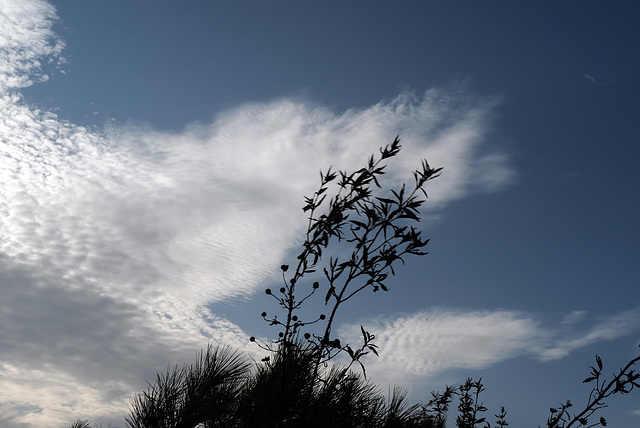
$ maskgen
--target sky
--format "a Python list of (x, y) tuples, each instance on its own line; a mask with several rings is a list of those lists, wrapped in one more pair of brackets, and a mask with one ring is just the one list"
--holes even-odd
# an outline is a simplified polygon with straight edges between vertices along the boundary
[[(597, 352), (609, 374), (639, 354), (640, 334), (640, 173), (637, 166), (640, 100), (640, 5), (635, 2), (443, 2), (145, 1), (0, 0), (0, 426), (10, 428), (63, 427), (77, 418), (87, 418), (96, 426), (124, 426), (130, 398), (170, 364), (190, 362), (208, 343), (228, 345), (258, 358), (264, 353), (248, 341), (250, 335), (266, 340), (278, 334), (261, 319), (260, 312), (278, 313), (263, 289), (279, 284), (279, 265), (294, 262), (305, 230), (304, 197), (317, 190), (320, 170), (361, 168), (368, 157), (399, 134), (403, 148), (389, 163), (385, 184), (398, 187), (425, 158), (444, 173), (428, 185), (421, 229), (430, 240), (427, 256), (409, 259), (389, 282), (387, 293), (364, 293), (340, 312), (336, 328), (343, 339), (356, 344), (361, 324), (374, 334), (381, 354), (364, 360), (369, 378), (385, 391), (395, 385), (407, 388), (413, 402), (427, 402), (431, 391), (482, 376), (490, 418), (504, 404), (511, 426), (544, 426), (549, 408), (567, 400), (583, 404), (590, 390), (582, 383)], [(640, 424), (640, 399), (633, 395), (615, 398), (602, 413), (612, 426), (629, 427)]]

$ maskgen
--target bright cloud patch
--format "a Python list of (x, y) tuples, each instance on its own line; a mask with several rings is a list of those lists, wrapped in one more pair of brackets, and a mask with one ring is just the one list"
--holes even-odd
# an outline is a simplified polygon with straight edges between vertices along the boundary
[[(525, 353), (529, 347), (532, 340), (538, 342), (543, 333), (536, 321), (526, 315), (510, 311), (494, 311), (468, 312), (433, 310), (397, 317), (363, 321), (365, 328), (376, 336), (376, 342), (381, 348), (380, 358), (372, 357), (367, 359), (367, 370), (376, 381), (393, 383), (417, 377), (427, 377), (454, 368), (478, 369), (487, 367), (496, 363)], [(354, 326), (342, 328), (341, 333), (351, 343), (358, 343), (360, 326)]]
[(0, 0), (0, 93), (12, 89), (30, 86), (34, 81), (45, 81), (49, 78), (43, 71), (43, 66), (62, 61), (60, 56), (65, 44), (51, 31), (56, 18), (55, 8), (44, 1), (35, 0), (18, 2), (10, 0)]
[[(587, 312), (582, 311), (569, 314), (565, 319), (572, 322), (556, 324), (544, 324), (533, 314), (504, 310), (471, 312), (439, 309), (392, 317), (384, 317), (360, 321), (365, 329), (376, 336), (376, 342), (380, 348), (380, 356), (366, 358), (367, 371), (376, 382), (389, 383), (404, 381), (409, 383), (417, 378), (425, 378), (453, 369), (483, 369), (502, 361), (521, 356), (532, 357), (542, 361), (564, 358), (572, 351), (599, 341), (616, 339), (638, 330), (640, 323), (640, 306), (632, 310), (588, 320), (583, 319)], [(357, 344), (361, 342), (360, 324), (341, 327), (339, 334), (347, 343)]]

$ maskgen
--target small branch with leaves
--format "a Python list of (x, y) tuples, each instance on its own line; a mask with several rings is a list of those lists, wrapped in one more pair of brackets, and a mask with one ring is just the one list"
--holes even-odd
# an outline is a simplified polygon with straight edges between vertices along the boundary
[[(324, 321), (324, 331), (320, 334), (305, 332), (302, 336), (317, 355), (317, 364), (324, 364), (342, 352), (348, 353), (352, 363), (357, 362), (365, 370), (360, 358), (370, 352), (377, 354), (377, 348), (373, 343), (374, 336), (361, 327), (364, 343), (356, 349), (333, 336), (332, 330), (339, 308), (367, 288), (374, 292), (390, 290), (386, 283), (389, 274), (395, 275), (394, 266), (398, 261), (404, 263), (405, 255), (425, 255), (424, 247), (429, 242), (413, 224), (420, 222), (419, 208), (427, 200), (426, 183), (440, 174), (442, 168), (431, 168), (424, 159), (420, 168), (413, 172), (414, 180), (410, 190), (404, 184), (398, 189), (389, 189), (389, 195), (376, 196), (381, 188), (380, 179), (385, 173), (386, 161), (400, 153), (400, 141), (397, 137), (391, 144), (381, 148), (379, 159), (371, 155), (366, 166), (352, 173), (328, 171), (320, 174), (320, 188), (310, 197), (305, 197), (304, 212), (308, 213), (308, 225), (301, 252), (297, 257), (297, 265), (288, 278), (289, 264), (281, 267), (283, 284), (277, 293), (267, 288), (266, 293), (274, 298), (286, 314), (282, 319), (262, 313), (262, 318), (271, 325), (281, 327), (277, 340), (271, 344), (260, 345), (264, 350), (275, 351), (274, 346), (293, 347), (305, 327)], [(328, 316), (323, 313), (304, 321), (299, 313), (303, 304), (321, 288)], [(353, 249), (348, 257), (330, 256), (325, 266), (321, 264), (331, 243), (348, 243)], [(300, 288), (302, 278), (321, 269), (324, 281), (314, 281), (310, 287)], [(327, 197), (331, 186), (338, 187), (333, 197)]]
[(586, 406), (579, 413), (571, 415), (568, 409), (574, 405), (569, 401), (557, 407), (550, 408), (550, 415), (547, 420), (547, 428), (569, 428), (573, 426), (585, 426), (588, 428), (599, 426), (607, 426), (607, 422), (605, 418), (601, 417), (595, 422), (589, 424), (589, 418), (601, 409), (608, 407), (604, 400), (617, 393), (622, 395), (630, 393), (635, 388), (640, 389), (640, 373), (633, 370), (633, 366), (640, 361), (640, 356), (632, 359), (621, 369), (617, 373), (612, 373), (613, 377), (608, 383), (602, 376), (603, 366), (602, 359), (596, 354), (596, 366), (590, 366), (591, 372), (590, 376), (583, 380), (583, 383), (596, 383), (589, 395)]

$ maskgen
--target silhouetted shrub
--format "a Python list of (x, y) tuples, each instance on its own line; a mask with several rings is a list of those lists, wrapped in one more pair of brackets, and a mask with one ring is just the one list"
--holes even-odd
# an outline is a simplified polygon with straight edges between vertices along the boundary
[[(401, 148), (397, 137), (392, 144), (381, 149), (379, 158), (371, 157), (366, 166), (352, 173), (328, 171), (321, 175), (321, 187), (310, 197), (305, 197), (304, 212), (308, 213), (308, 227), (295, 266), (281, 265), (282, 285), (277, 292), (268, 287), (265, 291), (285, 313), (280, 317), (262, 311), (262, 319), (279, 329), (275, 341), (262, 343), (254, 337), (249, 338), (269, 354), (253, 366), (242, 355), (227, 348), (211, 347), (200, 353), (195, 363), (171, 368), (157, 375), (156, 382), (131, 400), (131, 411), (125, 422), (132, 428), (193, 428), (197, 427), (262, 428), (332, 427), (369, 428), (445, 428), (452, 400), (459, 399), (455, 423), (458, 428), (492, 427), (484, 414), (489, 410), (479, 398), (485, 387), (480, 380), (467, 379), (462, 385), (446, 387), (443, 392), (431, 392), (432, 398), (424, 405), (408, 405), (405, 391), (395, 388), (387, 395), (368, 381), (362, 357), (370, 353), (378, 355), (375, 336), (361, 326), (362, 342), (357, 346), (343, 343), (332, 330), (338, 310), (343, 304), (365, 290), (388, 291), (387, 277), (395, 274), (394, 266), (408, 255), (424, 255), (428, 239), (423, 239), (416, 225), (420, 220), (419, 208), (427, 200), (426, 183), (439, 175), (441, 168), (433, 169), (425, 160), (413, 174), (414, 180), (408, 191), (406, 185), (385, 191), (379, 181), (385, 170), (384, 162), (398, 154)], [(570, 401), (550, 409), (547, 428), (593, 427), (608, 424), (602, 416), (593, 423), (588, 420), (607, 405), (604, 401), (615, 394), (626, 394), (639, 387), (640, 375), (633, 370), (640, 357), (632, 358), (609, 382), (602, 377), (603, 363), (596, 355), (596, 364), (584, 382), (595, 384), (584, 408), (573, 415)], [(311, 299), (320, 299), (327, 311), (309, 317), (300, 310)], [(493, 427), (502, 428), (508, 426), (506, 409), (500, 407)], [(331, 252), (334, 244), (347, 244), (351, 250), (348, 256), (342, 257)], [(345, 353), (351, 362), (346, 366), (335, 363), (335, 356)], [(87, 428), (88, 421), (77, 420), (71, 428)], [(322, 272), (322, 279), (304, 280), (316, 272)], [(353, 363), (358, 363), (359, 371), (352, 370)]]

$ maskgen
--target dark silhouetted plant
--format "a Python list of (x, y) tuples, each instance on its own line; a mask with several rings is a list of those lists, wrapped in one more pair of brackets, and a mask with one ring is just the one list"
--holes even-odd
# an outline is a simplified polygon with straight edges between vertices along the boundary
[(458, 407), (459, 414), (456, 418), (456, 426), (459, 428), (473, 428), (485, 422), (485, 418), (479, 415), (487, 410), (488, 410), (479, 399), (480, 393), (484, 391), (484, 386), (481, 382), (482, 378), (475, 382), (470, 377), (459, 388), (460, 401)]
[(88, 420), (77, 419), (76, 421), (72, 422), (69, 426), (69, 428), (91, 428), (90, 424), (89, 424)]
[(500, 407), (500, 412), (496, 415), (494, 416), (497, 418), (495, 426), (497, 428), (503, 428), (509, 425), (507, 421), (506, 420), (506, 416), (507, 412), (503, 406)]
[(220, 427), (233, 426), (238, 399), (245, 381), (249, 374), (250, 364), (241, 354), (226, 348), (214, 348), (210, 346), (206, 350), (199, 353), (195, 363), (189, 365), (169, 367), (165, 373), (158, 373), (155, 384), (150, 384), (147, 390), (132, 398), (130, 415), (126, 419), (127, 424), (133, 428), (192, 428), (202, 424), (208, 427)]
[[(195, 364), (173, 367), (157, 375), (156, 382), (132, 399), (130, 415), (125, 419), (130, 428), (276, 428), (319, 427), (378, 428), (446, 428), (448, 410), (455, 396), (459, 399), (455, 421), (457, 428), (492, 427), (483, 415), (488, 410), (479, 398), (484, 389), (482, 382), (469, 379), (460, 386), (447, 386), (443, 392), (432, 392), (432, 398), (424, 405), (408, 405), (404, 390), (394, 388), (385, 396), (378, 387), (367, 381), (362, 357), (369, 353), (378, 354), (373, 335), (361, 326), (362, 342), (358, 347), (343, 342), (332, 332), (339, 308), (364, 290), (388, 291), (387, 278), (395, 273), (394, 267), (408, 255), (424, 255), (428, 239), (423, 239), (416, 225), (420, 220), (419, 209), (427, 198), (426, 183), (439, 175), (441, 168), (431, 168), (425, 160), (413, 174), (414, 181), (408, 190), (405, 185), (385, 192), (379, 181), (385, 172), (385, 162), (399, 153), (401, 147), (397, 137), (392, 144), (381, 149), (379, 158), (372, 156), (364, 167), (352, 173), (328, 171), (320, 174), (320, 188), (310, 197), (305, 197), (304, 212), (308, 213), (308, 225), (301, 251), (293, 268), (285, 264), (281, 266), (282, 284), (278, 290), (265, 289), (284, 312), (282, 318), (262, 312), (262, 319), (279, 329), (276, 340), (264, 343), (251, 339), (269, 354), (252, 366), (242, 355), (227, 348), (209, 348), (199, 354)], [(584, 409), (575, 414), (570, 414), (570, 401), (551, 409), (546, 428), (607, 425), (605, 418), (589, 424), (589, 418), (606, 406), (604, 400), (617, 393), (626, 394), (639, 387), (639, 374), (632, 369), (640, 357), (634, 358), (608, 382), (602, 378), (603, 361), (596, 355), (596, 367), (591, 367), (591, 375), (583, 382), (595, 384)], [(304, 304), (318, 299), (327, 309), (311, 316), (301, 310)], [(505, 408), (501, 407), (493, 428), (508, 427)], [(344, 366), (336, 363), (335, 357), (341, 353), (348, 355), (350, 361)], [(78, 420), (72, 428), (87, 428), (88, 422)], [(358, 363), (360, 371), (351, 370), (354, 363)]]
[(443, 392), (431, 391), (432, 398), (427, 404), (422, 406), (422, 419), (429, 427), (438, 428), (444, 428), (446, 424), (448, 410), (453, 397), (456, 393), (456, 387), (450, 386), (446, 386)]
[[(297, 264), (287, 279), (289, 265), (281, 265), (283, 285), (277, 293), (267, 288), (266, 293), (274, 298), (285, 313), (283, 320), (263, 312), (262, 317), (270, 324), (282, 328), (274, 345), (283, 345), (286, 353), (304, 328), (310, 325), (322, 323), (321, 334), (305, 332), (303, 336), (313, 348), (317, 367), (327, 362), (343, 351), (349, 355), (352, 363), (358, 362), (365, 373), (360, 358), (370, 352), (377, 354), (377, 347), (373, 342), (375, 336), (362, 329), (363, 341), (360, 347), (354, 349), (331, 333), (338, 309), (346, 302), (365, 289), (388, 291), (386, 283), (389, 273), (395, 274), (394, 265), (406, 255), (426, 255), (423, 249), (428, 242), (412, 224), (420, 222), (419, 209), (427, 197), (425, 183), (439, 175), (441, 168), (433, 168), (423, 159), (421, 168), (413, 172), (414, 182), (410, 190), (404, 185), (383, 195), (378, 195), (375, 190), (381, 188), (379, 180), (385, 172), (385, 161), (397, 155), (401, 149), (400, 141), (397, 137), (392, 144), (380, 149), (380, 158), (371, 156), (366, 166), (352, 173), (328, 171), (320, 174), (321, 182), (319, 189), (310, 197), (305, 197), (304, 211), (308, 213), (308, 226), (301, 252), (297, 257)], [(329, 315), (322, 314), (304, 321), (298, 310), (319, 290), (324, 294), (324, 302)], [(330, 255), (325, 265), (326, 253), (330, 243), (347, 242), (353, 248), (349, 257)], [(324, 279), (306, 285), (301, 283), (304, 276), (315, 273), (321, 267)], [(337, 192), (327, 200), (327, 193), (333, 184)], [(273, 352), (273, 345), (268, 344), (262, 347)]]
[(640, 360), (640, 356), (632, 359), (623, 368), (619, 370), (617, 374), (613, 373), (613, 377), (609, 382), (602, 377), (603, 361), (597, 354), (595, 358), (597, 367), (590, 366), (591, 371), (590, 376), (583, 380), (583, 383), (595, 383), (584, 408), (577, 413), (571, 414), (569, 410), (573, 404), (569, 401), (558, 406), (550, 408), (550, 415), (547, 420), (547, 428), (568, 428), (574, 426), (581, 426), (594, 427), (599, 425), (603, 426), (607, 426), (607, 422), (604, 417), (600, 417), (594, 422), (589, 423), (589, 419), (599, 410), (608, 407), (604, 400), (617, 393), (622, 395), (630, 393), (635, 388), (640, 388), (640, 374), (635, 371), (632, 367)]
[[(423, 249), (428, 242), (412, 224), (420, 222), (419, 209), (427, 197), (425, 183), (439, 175), (441, 168), (434, 169), (423, 159), (420, 169), (413, 172), (414, 182), (409, 191), (404, 184), (397, 190), (392, 189), (386, 194), (377, 194), (381, 186), (379, 180), (385, 173), (385, 162), (398, 154), (401, 148), (399, 137), (392, 144), (380, 149), (379, 159), (371, 155), (366, 166), (352, 173), (328, 171), (320, 174), (320, 188), (310, 197), (305, 197), (304, 212), (308, 213), (308, 225), (301, 251), (297, 256), (296, 268), (290, 271), (289, 265), (281, 265), (282, 285), (277, 292), (267, 289), (266, 294), (273, 297), (286, 314), (282, 320), (263, 311), (262, 316), (269, 324), (280, 327), (277, 341), (260, 346), (273, 353), (277, 348), (283, 353), (300, 351), (295, 344), (301, 336), (309, 343), (306, 347), (314, 357), (313, 377), (318, 377), (320, 365), (326, 364), (341, 352), (347, 353), (351, 361), (348, 368), (357, 361), (366, 377), (365, 367), (360, 358), (371, 352), (378, 355), (377, 347), (373, 342), (375, 336), (361, 327), (362, 343), (357, 348), (343, 342), (331, 332), (338, 309), (346, 302), (365, 289), (389, 291), (386, 283), (389, 273), (395, 274), (394, 265), (406, 255), (426, 255)], [(329, 315), (321, 314), (306, 320), (299, 309), (320, 290), (324, 297), (323, 301)], [(347, 243), (351, 249), (351, 256), (343, 257), (327, 253), (329, 245)], [(304, 277), (316, 273), (320, 268), (324, 278), (305, 285), (302, 281)], [(309, 326), (319, 324), (323, 327), (317, 332), (303, 331)], [(287, 379), (286, 357), (281, 380)], [(330, 189), (335, 190), (335, 194), (327, 199)]]
[(418, 417), (418, 406), (407, 406), (405, 395), (399, 390), (394, 390), (387, 399), (378, 387), (365, 380), (361, 375), (338, 365), (320, 366), (320, 373), (315, 373), (315, 349), (296, 342), (296, 352), (285, 352), (283, 347), (278, 348), (269, 359), (258, 365), (256, 372), (248, 382), (239, 406), (238, 420), (242, 420), (242, 427), (360, 427), (364, 428), (401, 426)]

